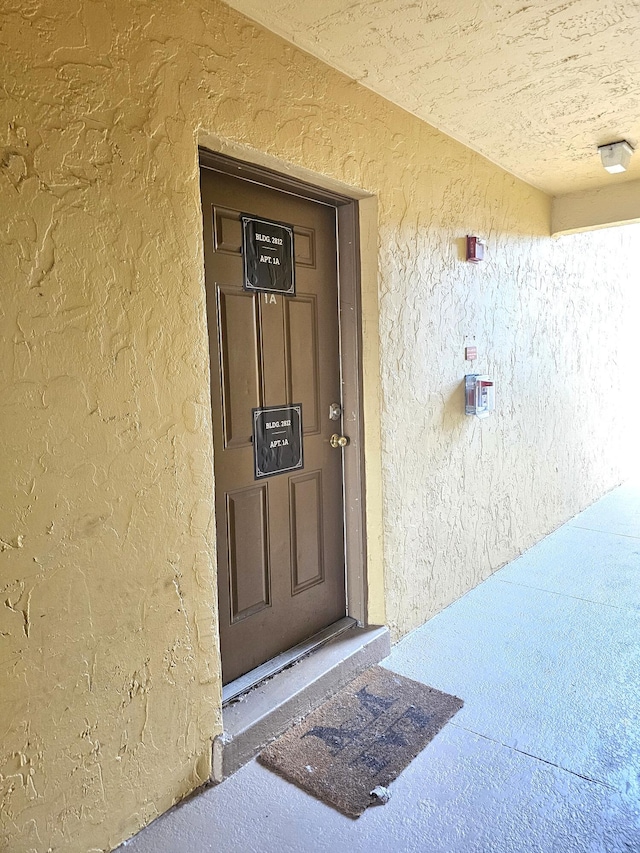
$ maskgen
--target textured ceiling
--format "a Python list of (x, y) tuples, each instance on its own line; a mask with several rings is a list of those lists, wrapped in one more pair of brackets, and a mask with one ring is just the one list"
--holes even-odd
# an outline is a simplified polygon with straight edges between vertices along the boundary
[(633, 156), (628, 172), (609, 176), (601, 166), (597, 146), (625, 137), (634, 147), (640, 143), (640, 2), (636, 0), (540, 0), (512, 2), (489, 0), (289, 0), (227, 0), (231, 6), (470, 147), (526, 181), (554, 195), (618, 183), (640, 178), (640, 151)]

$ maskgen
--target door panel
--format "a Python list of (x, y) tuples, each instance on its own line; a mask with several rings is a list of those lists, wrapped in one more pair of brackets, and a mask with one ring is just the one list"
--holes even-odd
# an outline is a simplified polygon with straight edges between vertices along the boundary
[(219, 208), (214, 208), (214, 222), (215, 250), (218, 252), (228, 252), (232, 254), (240, 254), (242, 250), (242, 228), (239, 212), (227, 210)]
[(291, 400), (302, 403), (304, 415), (303, 431), (305, 435), (319, 432), (320, 396), (318, 380), (320, 374), (319, 365), (317, 314), (317, 301), (315, 295), (305, 296), (298, 295), (295, 299), (287, 299), (284, 306), (285, 318), (286, 360), (289, 396)]
[(307, 229), (300, 227), (294, 229), (295, 240), (294, 238), (294, 249), (295, 263), (301, 265), (315, 267), (315, 231), (312, 229)]
[(236, 622), (270, 605), (270, 576), (268, 538), (267, 490), (266, 484), (227, 495), (228, 562), (230, 577), (231, 599), (231, 621)]
[(291, 477), (290, 484), (292, 595), (299, 593), (323, 581), (324, 577), (322, 499), (322, 471), (316, 471), (309, 474)]
[[(340, 401), (336, 226), (336, 208), (205, 168), (202, 175), (207, 313), (209, 327), (218, 556), (218, 582), (223, 681), (227, 683), (341, 618), (346, 612), (342, 452), (331, 447), (328, 439), (340, 424), (329, 419), (329, 405)], [(293, 225), (296, 297), (244, 292), (241, 220), (242, 213)], [(304, 468), (256, 482), (254, 475), (251, 408), (302, 404)]]
[[(217, 285), (217, 320), (219, 343), (222, 420), (225, 448), (231, 448), (250, 445), (251, 419), (251, 409), (258, 398), (258, 391), (262, 388), (261, 361), (256, 356), (254, 342), (258, 332), (259, 324), (255, 301), (251, 293), (239, 292), (234, 288)], [(236, 357), (235, 352), (239, 347), (246, 355), (245, 359)]]

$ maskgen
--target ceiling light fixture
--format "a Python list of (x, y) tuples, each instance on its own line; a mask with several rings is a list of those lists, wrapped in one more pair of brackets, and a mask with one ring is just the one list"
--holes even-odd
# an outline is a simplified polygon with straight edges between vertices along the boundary
[(623, 172), (627, 169), (634, 150), (626, 140), (616, 142), (599, 146), (602, 164), (606, 171), (613, 174)]

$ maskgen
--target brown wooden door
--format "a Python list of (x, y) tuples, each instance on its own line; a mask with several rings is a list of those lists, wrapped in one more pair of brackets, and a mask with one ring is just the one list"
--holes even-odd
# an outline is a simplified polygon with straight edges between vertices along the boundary
[[(340, 431), (340, 421), (329, 419), (330, 405), (341, 402), (338, 323), (336, 208), (205, 168), (201, 169), (208, 324), (209, 328), (218, 557), (218, 582), (223, 681), (227, 683), (346, 615), (342, 481), (342, 452), (329, 444), (330, 435)], [(286, 223), (294, 227), (296, 296), (247, 292), (243, 286), (241, 213)], [(304, 468), (255, 480), (252, 438), (252, 408), (297, 404), (302, 406)]]

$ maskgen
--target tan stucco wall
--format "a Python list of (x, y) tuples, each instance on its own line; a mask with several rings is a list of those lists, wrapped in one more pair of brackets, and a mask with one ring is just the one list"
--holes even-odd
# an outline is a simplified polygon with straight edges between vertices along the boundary
[(618, 225), (640, 223), (640, 179), (573, 193), (552, 199), (552, 231), (554, 235), (575, 233)]
[[(516, 5), (495, 0), (358, 0), (354, 3), (343, 0), (228, 0), (230, 5), (344, 73), (503, 166), (526, 181), (554, 196), (603, 185), (603, 173), (597, 146), (625, 137), (634, 143), (640, 139), (640, 115), (634, 105), (637, 99), (639, 18), (636, 4), (603, 0), (541, 0)], [(632, 158), (626, 178), (640, 179), (640, 156)], [(614, 55), (616, 72), (612, 79), (611, 62)]]
[[(365, 335), (380, 341), (365, 345), (369, 464), (374, 475), (378, 404), (381, 400), (383, 530), (373, 530), (372, 603), (375, 616), (385, 613), (396, 637), (416, 626), (620, 479), (624, 460), (626, 334), (633, 248), (638, 230), (550, 239), (550, 199), (371, 93), (247, 22), (218, 2), (31, 0), (4, 6), (0, 36), (3, 90), (0, 123), (1, 423), (0, 541), (0, 850), (80, 853), (110, 848), (203, 781), (209, 772), (210, 740), (220, 729), (215, 615), (211, 445), (196, 143), (209, 133), (272, 159), (377, 196), (377, 279), (365, 257)], [(477, 366), (496, 375), (499, 411), (483, 424), (462, 414), (463, 345), (474, 340), (481, 354)], [(488, 261), (475, 267), (462, 260), (462, 239), (468, 231), (488, 238)]]

